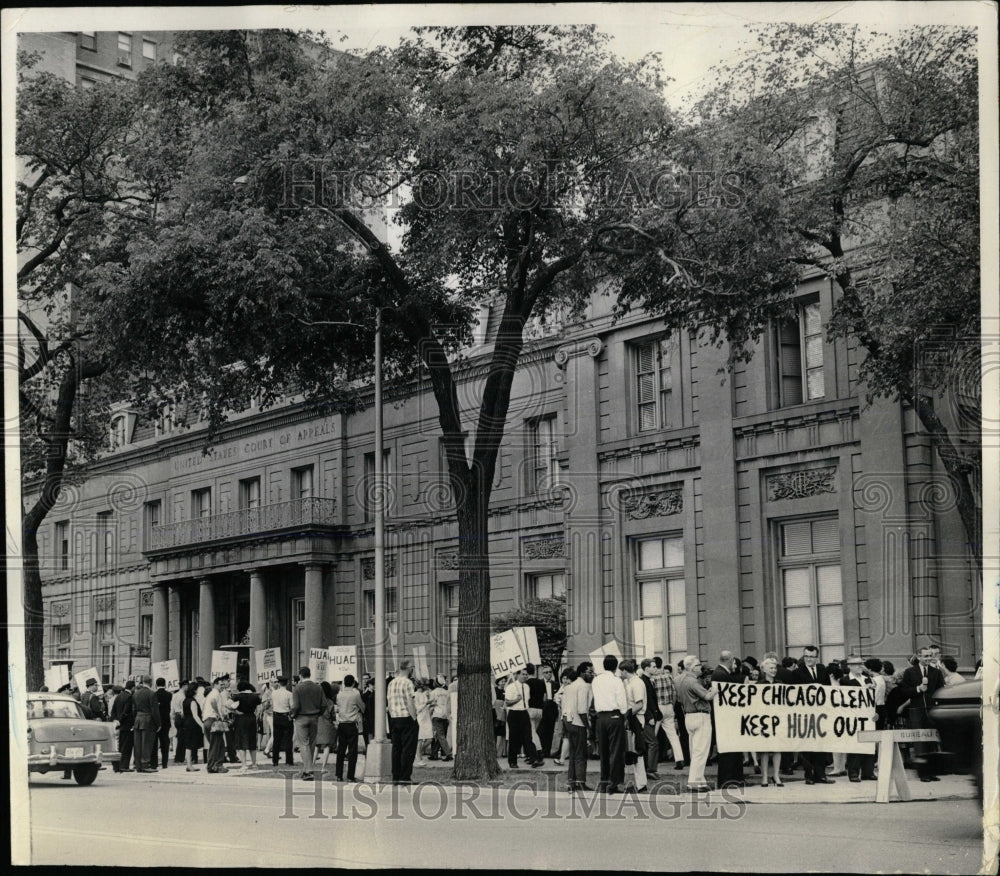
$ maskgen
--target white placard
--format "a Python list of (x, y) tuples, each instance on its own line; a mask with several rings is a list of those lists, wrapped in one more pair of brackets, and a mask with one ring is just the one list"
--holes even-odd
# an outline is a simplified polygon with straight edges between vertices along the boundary
[(777, 752), (794, 751), (874, 753), (874, 743), (859, 742), (859, 734), (875, 729), (875, 696), (874, 687), (771, 684), (738, 684), (726, 682), (712, 682), (717, 694), (713, 701), (717, 747), (720, 752)]
[(180, 682), (178, 663), (174, 658), (169, 660), (161, 661), (152, 664), (152, 670), (151, 674), (154, 680), (161, 677), (165, 680), (168, 689), (175, 690), (179, 688)]
[(61, 687), (69, 683), (69, 670), (67, 665), (63, 664), (57, 664), (44, 671), (44, 684), (50, 692), (56, 692)]
[(258, 689), (263, 685), (277, 680), (282, 673), (282, 666), (280, 648), (271, 648), (254, 651), (255, 685)]
[(656, 635), (660, 628), (660, 619), (651, 618), (643, 620), (637, 620), (633, 622), (633, 635), (636, 660), (641, 660), (645, 658), (651, 658), (655, 655), (658, 644)]
[(101, 682), (101, 678), (96, 667), (92, 667), (74, 674), (77, 687), (81, 694), (87, 689), (87, 681), (93, 679), (97, 681), (97, 689), (99, 694), (103, 694), (104, 690)]
[(308, 664), (312, 681), (317, 682), (328, 681), (329, 663), (330, 657), (328, 649), (324, 648), (311, 648), (309, 654)]
[(523, 655), (526, 661), (533, 664), (537, 667), (541, 665), (541, 657), (537, 637), (536, 629), (533, 625), (523, 627), (514, 627), (513, 630), (518, 639), (519, 644)]
[(212, 681), (220, 677), (228, 675), (231, 678), (236, 678), (238, 654), (234, 651), (213, 650), (212, 653), (210, 677)]
[(620, 664), (622, 659), (622, 655), (616, 640), (612, 638), (600, 648), (590, 653), (589, 659), (593, 666), (595, 674), (599, 674), (605, 671), (603, 667), (603, 658), (609, 654), (613, 654)]
[(342, 683), (346, 675), (350, 674), (357, 680), (359, 679), (357, 649), (357, 645), (343, 645), (341, 646), (331, 646), (327, 648), (329, 662), (326, 681)]
[(145, 657), (131, 656), (130, 661), (130, 676), (136, 678), (145, 675), (151, 675), (151, 658)]
[(413, 646), (414, 665), (417, 678), (422, 679), (429, 679), (430, 677), (426, 653), (426, 645)]
[(508, 676), (525, 667), (526, 661), (517, 638), (513, 630), (509, 630), (494, 634), (491, 638), (491, 664), (495, 680), (507, 676)]

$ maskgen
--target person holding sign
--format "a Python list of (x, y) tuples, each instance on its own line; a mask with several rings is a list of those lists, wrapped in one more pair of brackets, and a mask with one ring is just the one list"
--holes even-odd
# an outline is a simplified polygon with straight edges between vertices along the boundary
[[(831, 679), (827, 668), (819, 663), (819, 649), (815, 646), (809, 645), (804, 647), (800, 663), (794, 672), (794, 680), (796, 684), (820, 684), (826, 686), (831, 686)], [(805, 772), (805, 784), (832, 784), (836, 781), (826, 777), (825, 772), (826, 768), (827, 756), (825, 752), (801, 752), (799, 757)]]
[[(862, 754), (851, 752), (846, 755), (846, 768), (850, 782), (858, 783), (864, 780), (876, 780), (875, 772), (876, 754)], [(847, 658), (848, 676), (840, 681), (841, 687), (849, 687), (858, 686), (864, 688), (870, 687), (874, 689), (874, 684), (864, 671), (865, 667), (861, 656), (852, 656)]]
[(702, 665), (698, 657), (694, 655), (687, 655), (682, 662), (682, 671), (675, 684), (676, 693), (685, 715), (685, 725), (688, 732), (691, 763), (688, 781), (688, 791), (709, 791), (710, 787), (704, 773), (711, 745), (712, 730), (711, 719), (711, 701), (716, 695), (716, 688), (707, 689), (702, 685), (700, 677)]
[[(775, 786), (785, 787), (780, 777), (780, 763), (782, 755), (780, 752), (759, 752), (761, 775), (761, 787)], [(778, 671), (777, 654), (769, 653), (764, 656), (760, 665), (760, 672), (755, 684), (764, 685), (776, 684)], [(769, 779), (769, 770), (773, 775)]]
[(528, 707), (528, 703), (530, 695), (527, 683), (527, 671), (521, 667), (505, 689), (504, 702), (507, 713), (508, 735), (508, 764), (511, 769), (517, 769), (517, 756), (522, 747), (529, 764), (534, 768), (542, 765), (533, 742)]

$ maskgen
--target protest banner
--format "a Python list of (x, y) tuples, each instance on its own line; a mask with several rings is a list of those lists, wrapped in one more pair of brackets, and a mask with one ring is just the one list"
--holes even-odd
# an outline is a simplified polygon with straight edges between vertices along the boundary
[(874, 754), (874, 744), (860, 741), (857, 735), (875, 728), (875, 688), (814, 685), (712, 683), (717, 694), (713, 701), (717, 747), (720, 752), (768, 752), (817, 751)]
[(309, 653), (308, 664), (310, 671), (312, 681), (318, 683), (322, 681), (329, 681), (328, 677), (330, 657), (328, 649), (324, 648), (312, 648)]
[(270, 648), (254, 651), (255, 686), (259, 688), (263, 685), (275, 681), (282, 673), (281, 648)]
[(63, 664), (55, 664), (48, 669), (44, 670), (44, 684), (50, 692), (56, 692), (61, 687), (69, 683), (69, 669), (67, 665)]
[(518, 640), (519, 645), (526, 662), (531, 663), (538, 667), (541, 662), (541, 657), (537, 639), (536, 627), (532, 626), (514, 627), (513, 631)]
[(178, 663), (174, 658), (169, 660), (161, 661), (152, 664), (150, 673), (154, 680), (161, 677), (165, 680), (167, 689), (176, 690), (180, 687), (180, 681)]
[(135, 655), (130, 655), (130, 677), (134, 678), (138, 678), (144, 675), (151, 675), (151, 658), (147, 656), (140, 657)]
[(428, 679), (430, 676), (426, 653), (426, 646), (421, 645), (413, 647), (415, 673), (415, 677), (422, 679)]
[(359, 680), (357, 646), (353, 645), (345, 645), (341, 646), (329, 646), (326, 650), (329, 656), (329, 662), (326, 681), (342, 683), (346, 675), (350, 674), (357, 680)]
[(81, 693), (87, 689), (87, 682), (92, 679), (97, 680), (97, 689), (99, 694), (103, 694), (104, 690), (101, 682), (101, 678), (96, 667), (91, 667), (73, 675), (78, 689)]
[[(360, 630), (361, 636), (361, 653), (364, 667), (364, 671), (370, 674), (374, 674), (374, 663), (375, 649), (374, 645), (375, 633), (374, 628), (363, 628)], [(329, 648), (332, 652), (333, 647)]]
[(238, 655), (236, 651), (213, 650), (211, 661), (211, 680), (227, 675), (232, 678), (236, 676)]
[(498, 679), (520, 671), (527, 663), (517, 638), (513, 630), (502, 631), (491, 636), (491, 662), (494, 678)]

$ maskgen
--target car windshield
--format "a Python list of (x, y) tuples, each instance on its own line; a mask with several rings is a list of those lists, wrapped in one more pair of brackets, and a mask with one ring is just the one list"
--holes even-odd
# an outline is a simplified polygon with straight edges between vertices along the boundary
[(51, 718), (59, 718), (82, 719), (84, 716), (80, 705), (72, 701), (60, 700), (32, 700), (28, 704), (28, 719)]

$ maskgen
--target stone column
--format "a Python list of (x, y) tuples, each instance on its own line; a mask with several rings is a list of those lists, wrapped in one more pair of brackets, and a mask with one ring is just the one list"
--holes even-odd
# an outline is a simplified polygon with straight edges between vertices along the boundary
[[(323, 566), (318, 564), (309, 564), (304, 566), (305, 576), (305, 647), (307, 654), (309, 649), (324, 647), (322, 640), (322, 629), (324, 604), (323, 593)], [(295, 672), (299, 667), (290, 667), (288, 671)]]
[(253, 651), (268, 648), (266, 604), (266, 592), (262, 574), (260, 570), (255, 569), (250, 571), (250, 643)]
[(167, 589), (165, 585), (160, 585), (153, 588), (153, 617), (151, 657), (151, 662), (167, 661), (169, 648), (168, 639), (168, 614)]
[(206, 578), (200, 580), (199, 601), (199, 634), (197, 670), (195, 674), (200, 674), (206, 679), (210, 678), (211, 668), (212, 652), (215, 648), (215, 605), (213, 583), (210, 579)]

